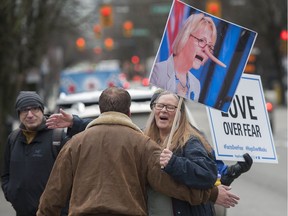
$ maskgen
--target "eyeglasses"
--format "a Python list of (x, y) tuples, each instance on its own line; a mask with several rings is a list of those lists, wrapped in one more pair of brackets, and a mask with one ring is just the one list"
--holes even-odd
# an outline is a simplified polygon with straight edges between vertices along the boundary
[(209, 46), (206, 40), (207, 39), (202, 39), (198, 38), (191, 34), (189, 35), (191, 36), (197, 40), (198, 42), (199, 47), (204, 48), (205, 48), (207, 44), (208, 47), (210, 52), (213, 53), (214, 51), (214, 46), (210, 45)]
[(40, 111), (40, 107), (25, 107), (27, 108), (20, 109), (20, 114), (25, 115), (23, 116), (27, 116), (29, 111), (33, 114), (35, 114), (39, 112)]
[(154, 103), (154, 106), (156, 110), (161, 110), (165, 107), (168, 112), (174, 112), (177, 107), (178, 106), (164, 104), (160, 103)]

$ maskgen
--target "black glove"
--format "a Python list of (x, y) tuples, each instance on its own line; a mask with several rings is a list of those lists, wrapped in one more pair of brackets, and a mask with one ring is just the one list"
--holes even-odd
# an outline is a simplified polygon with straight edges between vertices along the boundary
[(234, 165), (228, 167), (227, 172), (226, 174), (221, 176), (221, 183), (224, 185), (230, 186), (233, 181), (237, 178), (243, 173), (247, 172), (251, 167), (253, 163), (253, 159), (251, 157), (248, 153), (245, 153), (243, 156), (243, 157), (245, 161), (243, 162), (238, 162)]

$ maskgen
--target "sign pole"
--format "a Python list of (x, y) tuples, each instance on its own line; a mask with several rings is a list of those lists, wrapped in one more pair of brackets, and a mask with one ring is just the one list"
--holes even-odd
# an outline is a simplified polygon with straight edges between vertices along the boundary
[(168, 141), (166, 147), (166, 148), (170, 149), (168, 148), (170, 147), (172, 138), (176, 129), (175, 126), (176, 128), (176, 124), (179, 120), (179, 118), (180, 110), (182, 105), (183, 99), (183, 97), (180, 97), (180, 100), (179, 100), (177, 108), (175, 117), (173, 123), (169, 136)]

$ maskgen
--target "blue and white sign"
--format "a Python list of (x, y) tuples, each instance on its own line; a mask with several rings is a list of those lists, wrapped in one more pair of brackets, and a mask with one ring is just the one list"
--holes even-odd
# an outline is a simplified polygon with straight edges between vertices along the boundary
[(226, 113), (213, 109), (207, 107), (207, 111), (211, 132), (216, 154), (216, 158), (220, 160), (240, 161), (244, 161), (242, 155), (245, 153), (249, 153), (254, 162), (271, 163), (278, 163), (277, 155), (274, 144), (273, 136), (266, 107), (265, 99), (262, 87), (260, 76), (254, 75), (243, 74), (232, 103), (228, 112)]

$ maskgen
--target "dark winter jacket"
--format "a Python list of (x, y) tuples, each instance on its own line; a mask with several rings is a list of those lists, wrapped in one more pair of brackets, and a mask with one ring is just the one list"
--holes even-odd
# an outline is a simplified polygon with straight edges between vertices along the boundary
[[(193, 137), (186, 143), (183, 149), (176, 150), (173, 155), (167, 166), (165, 167), (165, 171), (170, 175), (177, 181), (193, 188), (204, 189), (212, 188), (216, 182), (217, 176), (217, 166), (212, 156), (209, 156), (201, 143), (197, 138)], [(190, 215), (197, 216), (210, 216), (214, 215), (214, 203), (208, 202), (204, 204), (192, 206), (188, 203), (183, 201), (172, 198), (173, 211), (175, 216), (186, 216)]]
[[(25, 137), (21, 130), (13, 131), (9, 136), (6, 145), (4, 155), (4, 164), (3, 171), (1, 175), (1, 185), (6, 198), (13, 206), (18, 215), (29, 216), (35, 216), (37, 211), (40, 197), (46, 185), (57, 154), (55, 156), (55, 147), (52, 146), (53, 130), (49, 129), (45, 126), (45, 122), (44, 120), (41, 126), (40, 126), (36, 136), (30, 144), (27, 144)], [(13, 136), (12, 133), (17, 133), (17, 137)], [(17, 138), (12, 141), (13, 137)]]
[(88, 118), (84, 119), (83, 117), (83, 119), (76, 115), (73, 115), (73, 125), (70, 129), (69, 127), (67, 131), (67, 136), (70, 138), (75, 135), (85, 130), (85, 129), (89, 123), (93, 120), (92, 118)]

